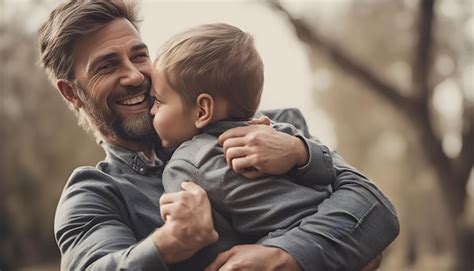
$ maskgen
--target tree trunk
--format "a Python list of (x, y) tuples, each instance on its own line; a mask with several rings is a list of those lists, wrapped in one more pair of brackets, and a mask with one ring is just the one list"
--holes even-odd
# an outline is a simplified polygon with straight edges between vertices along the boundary
[(461, 223), (467, 196), (467, 184), (474, 160), (474, 153), (471, 148), (474, 144), (474, 115), (469, 103), (465, 102), (464, 125), (462, 133), (462, 148), (458, 157), (454, 159), (449, 158), (443, 151), (442, 144), (433, 127), (430, 112), (430, 101), (434, 90), (429, 84), (430, 69), (431, 65), (432, 33), (434, 18), (434, 0), (420, 0), (418, 22), (418, 36), (413, 61), (413, 83), (415, 96), (411, 97), (401, 96), (402, 91), (381, 78), (375, 73), (353, 58), (335, 44), (325, 39), (303, 20), (294, 17), (275, 0), (268, 3), (275, 9), (283, 12), (293, 26), (298, 37), (301, 41), (307, 44), (313, 49), (319, 49), (323, 51), (343, 70), (368, 85), (370, 90), (381, 96), (405, 116), (417, 132), (419, 142), (424, 154), (437, 176), (437, 182), (441, 189), (444, 201), (447, 206), (450, 221), (446, 221), (454, 231), (453, 235), (457, 250), (454, 253), (458, 265), (457, 270), (467, 270), (474, 266), (472, 255), (466, 255), (474, 245), (472, 233), (463, 227)]

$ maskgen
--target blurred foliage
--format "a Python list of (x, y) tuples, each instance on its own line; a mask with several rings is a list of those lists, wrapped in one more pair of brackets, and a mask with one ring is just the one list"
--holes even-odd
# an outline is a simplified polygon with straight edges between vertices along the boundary
[[(0, 20), (0, 81), (0, 269), (8, 270), (49, 262), (55, 263), (49, 269), (57, 269), (59, 253), (54, 241), (53, 228), (54, 210), (65, 182), (74, 168), (81, 165), (92, 165), (103, 157), (103, 152), (95, 143), (92, 135), (88, 135), (78, 126), (75, 118), (37, 64), (36, 33), (29, 31), (25, 19), (41, 7), (42, 3), (31, 1), (31, 7), (16, 14), (7, 20)], [(385, 253), (381, 270), (451, 270), (457, 260), (451, 253), (455, 246), (453, 240), (454, 230), (439, 188), (434, 180), (437, 176), (420, 145), (416, 131), (404, 115), (361, 81), (340, 69), (327, 54), (319, 50), (309, 50), (309, 57), (313, 66), (315, 81), (314, 99), (328, 113), (337, 134), (338, 151), (351, 163), (367, 174), (396, 205), (401, 222), (401, 234)], [(355, 58), (379, 73), (384, 79), (410, 94), (411, 86), (411, 68), (418, 1), (358, 0), (348, 3), (344, 15), (328, 21), (322, 21), (315, 11), (322, 9), (317, 1), (307, 1), (301, 15), (320, 30), (322, 34), (344, 48)], [(434, 36), (437, 42), (434, 51), (447, 57), (444, 66), (452, 62), (454, 66), (449, 73), (434, 67), (431, 82), (434, 87), (448, 77), (462, 87), (463, 68), (472, 64), (472, 44), (464, 39), (465, 12), (472, 16), (472, 0), (458, 1), (445, 0), (437, 2), (451, 2), (462, 8), (459, 16), (438, 16)], [(471, 234), (474, 230), (474, 210), (472, 196), (468, 196), (461, 223)], [(449, 125), (440, 124), (441, 128), (452, 130)], [(4, 2), (0, 0), (0, 10)], [(440, 116), (435, 116), (441, 124)], [(468, 253), (474, 251), (472, 246)]]
[[(321, 3), (315, 2), (296, 13), (288, 1), (269, 2), (270, 6), (283, 13), (293, 27), (298, 38), (306, 44), (315, 75), (320, 81), (315, 80), (315, 98), (328, 113), (332, 120), (338, 137), (338, 150), (353, 164), (369, 175), (396, 204), (401, 222), (401, 235), (387, 251), (382, 270), (463, 270), (474, 266), (472, 255), (474, 244), (473, 201), (468, 182), (473, 182), (474, 103), (472, 77), (474, 37), (472, 26), (473, 20), (473, 1), (424, 0), (418, 1), (360, 0), (345, 4), (344, 8), (335, 19), (325, 21), (322, 12), (317, 14)], [(454, 137), (456, 144), (448, 144)]]
[(53, 235), (53, 220), (55, 208), (66, 180), (74, 168), (80, 165), (90, 165), (104, 156), (102, 151), (95, 145), (93, 136), (87, 134), (77, 125), (77, 121), (73, 113), (68, 111), (65, 104), (48, 80), (43, 70), (39, 69), (37, 63), (36, 34), (27, 31), (24, 24), (24, 19), (30, 12), (34, 12), (35, 6), (25, 12), (18, 14), (11, 21), (0, 24), (1, 87), (0, 100), (0, 187), (0, 269), (11, 270), (19, 266), (48, 261), (57, 261), (59, 254)]

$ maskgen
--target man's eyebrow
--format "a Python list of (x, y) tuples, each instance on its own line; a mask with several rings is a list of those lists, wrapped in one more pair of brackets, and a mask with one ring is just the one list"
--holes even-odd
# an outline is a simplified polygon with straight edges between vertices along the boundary
[(110, 53), (106, 53), (102, 55), (96, 56), (90, 65), (89, 64), (89, 69), (93, 69), (102, 62), (105, 61), (119, 58), (118, 54), (114, 52)]
[[(114, 52), (110, 52), (112, 53), (106, 53), (102, 55), (97, 56), (92, 62), (89, 66), (89, 70), (93, 69), (99, 64), (104, 61), (115, 59), (118, 59), (119, 57), (118, 53)], [(134, 45), (131, 49), (131, 51), (139, 51), (144, 49), (148, 50), (148, 48), (145, 43), (141, 43)]]
[(148, 48), (145, 43), (139, 43), (141, 44), (134, 45), (131, 49), (131, 51), (138, 51), (144, 49), (148, 50)]

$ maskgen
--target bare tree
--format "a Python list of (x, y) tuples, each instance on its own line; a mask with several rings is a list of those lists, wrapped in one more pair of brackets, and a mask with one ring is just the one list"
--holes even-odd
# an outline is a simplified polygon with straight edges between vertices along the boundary
[(432, 64), (434, 43), (433, 34), (433, 29), (435, 18), (434, 8), (435, 0), (420, 0), (418, 9), (416, 34), (417, 38), (413, 50), (411, 63), (412, 67), (412, 95), (406, 95), (407, 92), (385, 80), (381, 76), (353, 57), (342, 48), (322, 35), (308, 22), (293, 15), (277, 1), (268, 1), (270, 6), (284, 15), (294, 28), (298, 38), (314, 50), (318, 49), (326, 53), (338, 67), (359, 80), (369, 86), (367, 90), (374, 91), (376, 95), (380, 95), (399, 112), (403, 114), (416, 132), (421, 147), (427, 160), (431, 165), (437, 176), (437, 182), (440, 187), (456, 230), (454, 234), (458, 247), (457, 260), (463, 268), (473, 263), (466, 263), (468, 255), (463, 255), (462, 251), (467, 252), (466, 245), (473, 242), (468, 237), (468, 232), (460, 226), (459, 222), (464, 213), (467, 194), (467, 185), (474, 162), (474, 123), (473, 104), (465, 96), (464, 104), (461, 151), (457, 157), (451, 159), (443, 150), (442, 141), (435, 128), (435, 117), (431, 111), (430, 102), (434, 92), (434, 87), (430, 78)]

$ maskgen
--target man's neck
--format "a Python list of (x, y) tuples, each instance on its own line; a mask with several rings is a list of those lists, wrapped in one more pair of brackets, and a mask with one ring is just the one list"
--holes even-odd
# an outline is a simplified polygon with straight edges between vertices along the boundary
[(151, 141), (147, 140), (127, 140), (114, 137), (105, 137), (103, 140), (109, 144), (115, 145), (126, 149), (135, 152), (142, 152), (150, 159), (152, 159), (153, 155), (153, 147)]

